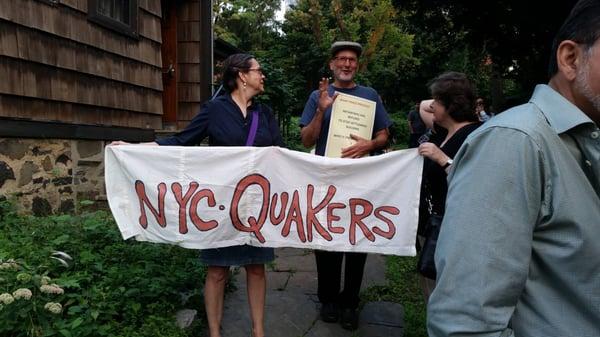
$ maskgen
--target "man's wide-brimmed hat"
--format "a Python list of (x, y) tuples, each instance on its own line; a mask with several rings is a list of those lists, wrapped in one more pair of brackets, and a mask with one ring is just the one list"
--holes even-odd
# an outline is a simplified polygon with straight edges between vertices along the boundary
[(362, 52), (362, 46), (358, 43), (350, 41), (335, 41), (331, 46), (331, 55), (334, 56), (340, 51), (345, 50), (351, 50), (355, 52), (359, 58)]

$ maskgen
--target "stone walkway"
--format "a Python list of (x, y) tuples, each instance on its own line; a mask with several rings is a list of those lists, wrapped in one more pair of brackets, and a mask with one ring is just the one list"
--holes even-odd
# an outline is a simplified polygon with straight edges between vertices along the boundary
[[(375, 302), (367, 303), (361, 312), (359, 330), (352, 332), (342, 329), (339, 323), (324, 323), (319, 318), (320, 305), (316, 294), (317, 286), (317, 277), (315, 259), (311, 250), (282, 248), (276, 250), (276, 259), (273, 264), (268, 266), (265, 327), (267, 337), (401, 337), (403, 329), (403, 311), (401, 305), (387, 302)], [(251, 328), (246, 293), (245, 270), (240, 268), (234, 278), (236, 290), (226, 295), (222, 326), (224, 337), (249, 337)], [(385, 259), (382, 255), (369, 254), (366, 265), (362, 286), (363, 290), (372, 286), (385, 284)]]

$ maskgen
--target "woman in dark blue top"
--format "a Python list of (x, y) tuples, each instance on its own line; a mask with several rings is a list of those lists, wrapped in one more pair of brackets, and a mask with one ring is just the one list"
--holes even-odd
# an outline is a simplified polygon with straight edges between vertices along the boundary
[[(249, 54), (236, 54), (229, 57), (224, 63), (223, 84), (228, 93), (206, 103), (185, 129), (171, 137), (156, 141), (160, 145), (196, 145), (208, 136), (209, 146), (246, 146), (254, 116), (258, 116), (258, 125), (252, 146), (282, 146), (283, 142), (277, 122), (270, 108), (265, 105), (253, 102), (253, 97), (264, 91), (264, 75), (257, 60)], [(264, 337), (264, 310), (266, 287), (265, 264), (275, 259), (273, 248), (262, 248), (245, 245), (222, 248), (202, 250), (200, 259), (209, 266), (205, 282), (205, 304), (211, 337), (220, 337), (220, 326), (223, 308), (224, 289), (229, 272), (229, 267), (233, 265), (242, 265), (246, 268), (248, 296), (253, 325), (251, 334), (256, 337)]]
[[(253, 97), (263, 92), (265, 77), (259, 64), (253, 56), (246, 54), (235, 54), (226, 59), (223, 66), (223, 85), (228, 93), (204, 104), (199, 112), (185, 129), (171, 137), (158, 140), (153, 144), (189, 146), (198, 144), (208, 136), (209, 146), (283, 146), (278, 124), (268, 106), (253, 101)], [(266, 288), (265, 263), (271, 262), (274, 258), (273, 248), (263, 248), (243, 245), (214, 249), (209, 249), (201, 251), (201, 260), (209, 266), (205, 282), (205, 305), (210, 333), (210, 337), (220, 337), (220, 329), (223, 307), (224, 290), (231, 265), (242, 265), (246, 268), (248, 297), (252, 321), (252, 337), (264, 337), (264, 312)], [(254, 117), (259, 119), (254, 137), (250, 133)], [(122, 144), (125, 142), (116, 142), (112, 144)]]

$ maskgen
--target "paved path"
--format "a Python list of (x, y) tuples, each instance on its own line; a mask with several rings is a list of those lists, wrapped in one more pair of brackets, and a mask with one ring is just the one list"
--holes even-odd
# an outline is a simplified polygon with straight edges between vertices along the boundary
[[(267, 292), (265, 328), (267, 337), (400, 337), (402, 333), (402, 307), (398, 304), (379, 302), (367, 303), (361, 312), (359, 330), (352, 332), (342, 329), (338, 323), (324, 323), (319, 318), (320, 305), (316, 294), (317, 278), (315, 259), (311, 250), (282, 248), (276, 250), (276, 259), (273, 264), (268, 266), (267, 282)], [(222, 326), (224, 337), (249, 337), (251, 324), (246, 295), (245, 272), (242, 267), (235, 276), (236, 291), (226, 295)], [(363, 290), (372, 286), (385, 284), (385, 257), (369, 253), (362, 285)]]

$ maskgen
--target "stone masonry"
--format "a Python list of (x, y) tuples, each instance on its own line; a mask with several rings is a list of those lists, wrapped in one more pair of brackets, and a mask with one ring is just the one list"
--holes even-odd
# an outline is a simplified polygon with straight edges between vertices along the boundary
[(104, 184), (103, 141), (44, 139), (0, 138), (0, 199), (6, 198), (10, 200), (14, 200), (20, 212), (33, 214), (39, 216), (72, 212), (76, 210), (80, 202), (84, 200), (91, 200), (102, 206), (106, 203)]

